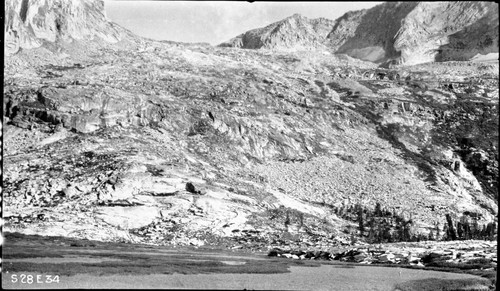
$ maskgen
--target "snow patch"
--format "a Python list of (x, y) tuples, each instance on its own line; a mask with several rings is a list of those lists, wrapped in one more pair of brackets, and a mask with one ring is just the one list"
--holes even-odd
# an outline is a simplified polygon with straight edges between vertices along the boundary
[(470, 61), (475, 62), (494, 62), (498, 63), (499, 61), (499, 53), (489, 53), (485, 55), (479, 54), (479, 53), (474, 56), (474, 57), (470, 59)]

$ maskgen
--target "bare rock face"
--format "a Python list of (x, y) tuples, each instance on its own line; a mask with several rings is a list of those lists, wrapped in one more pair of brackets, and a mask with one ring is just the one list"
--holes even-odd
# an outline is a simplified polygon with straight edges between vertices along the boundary
[(498, 4), (494, 3), (486, 3), (482, 9), (478, 11), (476, 17), (482, 15), (477, 21), (472, 24), (465, 27), (461, 30), (448, 36), (448, 43), (440, 47), (436, 60), (440, 61), (455, 60), (467, 60), (478, 54), (498, 53), (498, 41), (499, 19)]
[(438, 55), (440, 60), (468, 60), (480, 52), (498, 52), (498, 4), (494, 3), (480, 2), (421, 2), (403, 20), (400, 30), (397, 35), (394, 46), (396, 50), (401, 52), (401, 57), (406, 64), (413, 64), (434, 61)]
[(255, 49), (263, 48), (281, 50), (321, 49), (349, 55), (354, 58), (379, 63), (394, 60), (398, 63), (416, 64), (434, 61), (469, 60), (478, 54), (498, 53), (498, 4), (490, 2), (467, 2), (388, 2), (369, 9), (349, 12), (334, 21), (325, 19), (310, 20), (296, 15), (262, 28), (249, 31), (219, 46), (224, 46)]
[(348, 12), (341, 17), (337, 19), (335, 24), (330, 32), (327, 37), (332, 48), (337, 49), (349, 39), (354, 37), (355, 33), (356, 32), (361, 20), (368, 10), (364, 10), (356, 11), (352, 11)]
[(108, 21), (104, 13), (104, 2), (99, 0), (72, 1), (54, 0), (7, 0), (5, 3), (5, 16), (4, 29), (6, 34), (5, 51), (7, 55), (14, 54), (21, 48), (27, 49), (39, 47), (46, 41), (53, 43), (57, 41), (90, 40), (97, 37), (106, 41), (114, 43), (121, 39), (120, 27)]
[(324, 47), (322, 43), (324, 39), (330, 31), (334, 21), (325, 18), (309, 19), (298, 14), (294, 14), (288, 18), (265, 27), (249, 31), (220, 45), (224, 47), (233, 47), (257, 49), (261, 48), (286, 50), (287, 49), (297, 49), (308, 50), (320, 47)]
[(101, 208), (97, 214), (97, 216), (107, 223), (111, 225), (115, 226), (121, 229), (126, 229), (137, 228), (145, 226), (151, 223), (159, 215), (155, 207), (139, 206), (135, 207), (105, 207)]
[[(349, 13), (343, 16), (328, 36), (328, 40), (336, 51), (338, 53), (345, 53), (352, 57), (374, 62), (379, 62), (399, 56), (394, 47), (394, 35), (397, 33), (402, 21), (410, 11), (414, 9), (417, 4), (416, 2), (408, 2), (404, 3), (394, 2), (390, 2), (372, 8), (368, 10), (363, 10), (357, 13)], [(349, 28), (347, 31), (345, 27)]]

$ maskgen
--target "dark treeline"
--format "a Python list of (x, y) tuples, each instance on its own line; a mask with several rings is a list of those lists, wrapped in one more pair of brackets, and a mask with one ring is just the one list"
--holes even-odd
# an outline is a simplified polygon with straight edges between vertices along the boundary
[(443, 230), (444, 234), (443, 240), (453, 240), (460, 239), (458, 240), (479, 239), (495, 239), (497, 232), (497, 226), (495, 222), (491, 222), (487, 224), (480, 225), (476, 219), (467, 215), (462, 215), (459, 220), (454, 222), (450, 215), (448, 213), (446, 216), (446, 223)]
[(469, 239), (494, 239), (496, 232), (496, 226), (495, 222), (484, 225), (479, 225), (476, 219), (471, 218), (467, 215), (462, 216), (459, 221), (454, 222), (450, 215), (446, 215), (446, 222), (441, 228), (438, 223), (427, 235), (415, 231), (415, 226), (411, 217), (406, 217), (397, 213), (395, 209), (391, 211), (383, 208), (378, 202), (373, 210), (359, 204), (332, 208), (336, 215), (341, 218), (352, 221), (357, 223), (360, 236), (365, 238), (368, 243), (399, 242), (408, 242), (426, 240), (446, 240)]

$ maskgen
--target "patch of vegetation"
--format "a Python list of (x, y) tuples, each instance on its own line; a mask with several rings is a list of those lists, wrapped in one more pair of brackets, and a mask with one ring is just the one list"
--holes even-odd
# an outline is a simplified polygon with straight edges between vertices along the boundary
[(426, 262), (426, 266), (431, 267), (447, 268), (451, 268), (463, 270), (470, 270), (486, 268), (491, 268), (491, 265), (489, 260), (488, 259), (486, 263), (482, 261), (480, 262), (468, 261), (470, 262), (462, 263), (446, 262), (446, 260), (437, 260), (439, 261), (434, 261), (427, 263)]
[(460, 217), (459, 221), (454, 221), (448, 213), (446, 216), (446, 222), (443, 226), (442, 231), (438, 224), (426, 235), (416, 232), (414, 227), (414, 223), (411, 216), (407, 218), (397, 214), (395, 208), (391, 211), (382, 207), (380, 203), (377, 202), (373, 210), (360, 204), (344, 206), (322, 205), (323, 206), (329, 206), (338, 217), (357, 223), (360, 237), (365, 237), (368, 243), (416, 242), (426, 240), (464, 240), (475, 239), (492, 240), (497, 237), (496, 226), (495, 222), (480, 225), (477, 220), (478, 216), (473, 213), (465, 213)]
[(446, 220), (447, 222), (444, 226), (444, 235), (443, 240), (458, 240), (481, 239), (485, 239), (491, 240), (495, 239), (497, 235), (497, 226), (495, 222), (490, 222), (486, 224), (480, 225), (477, 220), (478, 216), (473, 213), (467, 212), (459, 218), (459, 221), (454, 221), (448, 213), (446, 216)]
[(55, 263), (11, 262), (5, 261), (3, 272), (39, 272), (42, 270), (47, 273), (50, 273), (70, 276), (80, 274), (95, 274), (99, 275), (120, 274), (128, 273), (136, 275), (155, 274), (171, 274), (175, 273), (186, 274), (221, 273), (245, 273), (262, 274), (285, 273), (289, 272), (288, 268), (290, 265), (311, 266), (319, 266), (318, 263), (302, 261), (278, 260), (245, 260), (245, 264), (237, 265), (228, 265), (223, 263), (216, 257), (171, 256), (153, 255), (147, 253), (136, 255), (119, 255), (120, 258), (128, 258), (120, 261), (106, 261), (106, 258), (115, 258), (113, 254), (108, 253), (100, 256), (104, 261), (97, 263), (81, 263), (79, 262)]
[[(447, 264), (442, 264), (438, 263), (433, 266), (426, 266), (425, 270), (457, 273), (474, 275), (477, 276), (482, 277), (488, 280), (490, 283), (485, 285), (489, 285), (494, 291), (494, 286), (496, 286), (496, 279), (497, 275), (496, 268), (474, 269), (464, 268), (460, 268), (460, 265), (458, 264), (449, 263), (445, 262)], [(413, 269), (420, 269), (423, 267), (408, 265), (393, 265), (389, 264), (385, 267), (399, 267)], [(490, 267), (490, 265), (486, 266), (483, 265), (483, 267)]]
[(468, 291), (483, 290), (489, 290), (490, 282), (486, 279), (479, 278), (467, 279), (450, 279), (431, 278), (427, 279), (412, 280), (407, 282), (401, 283), (396, 285), (394, 289), (402, 291), (434, 291), (441, 290), (445, 291), (460, 290)]
[(288, 228), (289, 225), (293, 224), (297, 224), (301, 227), (305, 227), (304, 221), (304, 217), (305, 219), (304, 213), (294, 209), (282, 206), (278, 208), (265, 210), (265, 216), (270, 220), (275, 221), (280, 224), (283, 223), (284, 227)]
[(382, 207), (380, 203), (376, 203), (375, 208), (371, 209), (363, 206), (360, 204), (338, 207), (333, 205), (333, 210), (336, 215), (347, 220), (358, 223), (359, 233), (361, 237), (365, 237), (369, 243), (400, 242), (427, 240), (429, 237), (419, 233), (415, 232), (412, 218), (407, 219), (397, 214), (395, 210), (391, 211)]
[[(255, 259), (255, 255), (248, 255), (248, 259), (242, 257), (241, 253), (236, 260), (246, 262), (239, 265), (230, 265), (222, 263), (219, 254), (226, 257), (232, 254), (225, 250), (218, 250), (217, 252), (200, 249), (177, 249), (170, 251), (166, 248), (132, 244), (96, 242), (94, 247), (89, 247), (87, 241), (82, 241), (79, 248), (74, 248), (70, 245), (79, 240), (54, 237), (26, 236), (18, 234), (7, 234), (8, 244), (3, 247), (4, 258), (2, 272), (42, 272), (62, 275), (91, 274), (103, 275), (112, 274), (122, 274), (126, 273), (135, 275), (154, 274), (171, 274), (176, 273), (187, 274), (210, 273), (246, 273), (263, 274), (284, 273), (289, 272), (288, 266), (320, 266), (318, 262), (294, 260), (283, 260), (262, 256), (262, 259)], [(37, 257), (54, 258), (69, 257), (92, 257), (102, 259), (99, 263), (66, 262), (62, 263), (36, 263), (36, 259), (32, 262), (13, 262), (8, 259), (23, 258), (35, 258)]]
[(47, 257), (52, 258), (63, 258), (64, 256), (58, 253), (49, 251), (45, 253), (35, 253), (31, 251), (27, 250), (24, 251), (16, 252), (15, 253), (5, 252), (2, 255), (2, 259), (6, 260), (13, 259), (35, 258), (43, 258)]

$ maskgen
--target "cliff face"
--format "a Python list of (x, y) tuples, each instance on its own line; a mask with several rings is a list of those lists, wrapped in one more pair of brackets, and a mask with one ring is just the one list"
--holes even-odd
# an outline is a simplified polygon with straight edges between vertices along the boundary
[(100, 0), (69, 1), (61, 0), (7, 0), (5, 3), (5, 16), (4, 29), (6, 37), (5, 46), (7, 55), (15, 53), (21, 48), (27, 49), (39, 47), (46, 41), (53, 43), (59, 41), (71, 42), (73, 40), (90, 40), (97, 37), (109, 42), (116, 42), (120, 40), (122, 29), (116, 25), (108, 21), (104, 13), (104, 2)]
[(488, 11), (482, 14), (477, 21), (465, 27), (461, 30), (448, 36), (448, 43), (440, 47), (436, 58), (438, 61), (457, 60), (464, 60), (469, 59), (477, 54), (498, 53), (499, 44), (498, 42), (499, 20), (498, 4), (494, 3), (486, 3), (484, 9)]
[[(328, 41), (337, 45), (333, 47), (337, 53), (344, 53), (356, 58), (374, 62), (379, 62), (399, 55), (394, 46), (394, 36), (397, 32), (400, 25), (401, 21), (418, 3), (414, 2), (406, 3), (390, 2), (383, 5), (379, 5), (364, 12), (361, 17), (353, 17), (345, 20), (352, 27), (356, 28), (346, 37), (344, 30), (340, 27), (335, 27), (328, 36)], [(339, 38), (345, 40), (341, 42), (336, 41)]]
[[(324, 49), (368, 61), (380, 63), (394, 59), (406, 64), (415, 64), (433, 61), (468, 60), (478, 54), (498, 52), (498, 4), (486, 2), (388, 2), (366, 10), (349, 12), (334, 21), (323, 20), (320, 28), (306, 29), (285, 28), (290, 19), (305, 19), (295, 16), (259, 29), (249, 31), (230, 41), (221, 45), (244, 48), (289, 49), (303, 49), (305, 45), (309, 48)], [(305, 23), (312, 27), (308, 19)]]
[(421, 63), (437, 60), (468, 60), (479, 52), (498, 52), (498, 4), (483, 2), (421, 2), (401, 21), (401, 27), (395, 38), (394, 48), (401, 53), (402, 62), (410, 64)]

